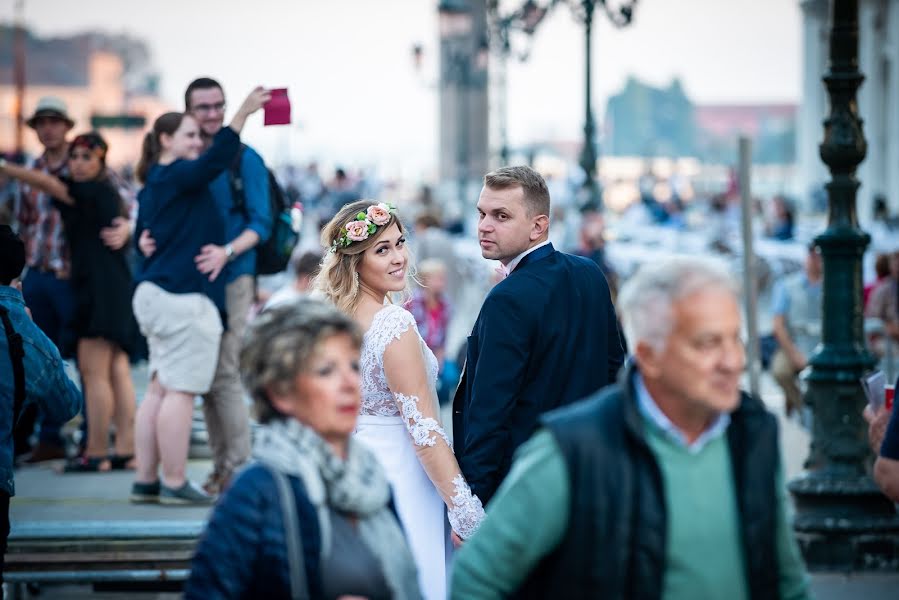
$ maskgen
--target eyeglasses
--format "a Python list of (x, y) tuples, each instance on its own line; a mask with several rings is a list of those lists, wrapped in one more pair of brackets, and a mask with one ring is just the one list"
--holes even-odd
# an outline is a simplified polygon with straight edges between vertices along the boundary
[(195, 105), (191, 108), (191, 112), (198, 113), (207, 114), (215, 112), (223, 112), (225, 108), (225, 102), (219, 102), (214, 104), (199, 104)]

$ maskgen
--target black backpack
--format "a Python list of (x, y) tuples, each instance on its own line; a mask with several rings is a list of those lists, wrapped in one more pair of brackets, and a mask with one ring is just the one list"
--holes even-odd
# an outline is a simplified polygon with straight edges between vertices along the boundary
[[(285, 193), (277, 181), (272, 171), (266, 167), (268, 178), (270, 210), (272, 217), (271, 235), (266, 241), (256, 246), (256, 275), (267, 275), (281, 272), (287, 268), (291, 254), (299, 239), (299, 225), (294, 223), (291, 213), (293, 209)], [(240, 167), (245, 146), (242, 145), (229, 171), (229, 178), (232, 195), (232, 212), (240, 211), (248, 221), (249, 215), (246, 206), (245, 189)]]

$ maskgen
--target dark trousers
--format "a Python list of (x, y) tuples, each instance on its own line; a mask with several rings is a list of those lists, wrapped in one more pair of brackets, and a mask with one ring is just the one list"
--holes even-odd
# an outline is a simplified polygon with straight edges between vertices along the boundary
[[(31, 312), (33, 321), (57, 347), (63, 357), (73, 357), (76, 343), (73, 325), (75, 310), (75, 296), (70, 280), (60, 279), (52, 272), (42, 272), (35, 269), (29, 269), (22, 283), (22, 290), (25, 302)], [(39, 440), (48, 444), (58, 446), (64, 445), (59, 432), (63, 424), (35, 411), (25, 411), (20, 419), (17, 428), (17, 440), (23, 437), (27, 439), (33, 430), (36, 420), (40, 425)]]
[(9, 514), (10, 500), (10, 496), (8, 492), (0, 490), (0, 519), (0, 546), (2, 553), (0, 553), (0, 583), (4, 582), (5, 560), (5, 556), (7, 549), (7, 545), (10, 528)]

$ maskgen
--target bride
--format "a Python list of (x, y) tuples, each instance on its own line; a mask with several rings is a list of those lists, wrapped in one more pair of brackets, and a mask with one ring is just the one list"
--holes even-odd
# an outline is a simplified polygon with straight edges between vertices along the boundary
[(480, 500), (473, 495), (460, 470), (448, 438), (441, 425), (436, 397), (437, 360), (420, 336), (413, 316), (400, 306), (390, 303), (390, 295), (407, 289), (410, 262), (401, 221), (391, 205), (364, 200), (345, 205), (322, 230), (322, 246), (329, 248), (316, 281), (316, 290), (354, 318), (365, 332), (360, 362), (363, 401), (355, 435), (374, 451), (386, 472), (393, 489), (396, 507), (413, 551), (424, 597), (443, 600), (446, 596), (447, 564), (451, 549), (447, 520), (456, 536), (463, 540), (472, 535), (485, 515)]

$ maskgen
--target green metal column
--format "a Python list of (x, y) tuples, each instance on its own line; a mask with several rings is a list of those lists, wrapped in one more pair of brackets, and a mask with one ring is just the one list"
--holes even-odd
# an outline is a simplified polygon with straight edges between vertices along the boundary
[(585, 109), (584, 140), (579, 162), (585, 174), (583, 208), (595, 210), (602, 210), (602, 201), (599, 190), (596, 168), (597, 156), (595, 145), (595, 124), (592, 107), (592, 57), (592, 29), (595, 4), (594, 0), (582, 0), (582, 8), (584, 17), (585, 37)]
[(819, 151), (833, 178), (827, 185), (829, 209), (827, 229), (815, 239), (822, 251), (824, 271), (822, 342), (812, 358), (805, 401), (813, 409), (814, 421), (807, 473), (788, 484), (798, 508), (794, 528), (810, 569), (843, 571), (899, 568), (899, 518), (892, 503), (881, 494), (869, 475), (871, 459), (867, 441), (867, 428), (861, 414), (866, 402), (860, 379), (876, 362), (866, 348), (863, 333), (861, 260), (871, 238), (859, 228), (856, 212), (856, 194), (859, 183), (854, 173), (866, 154), (867, 148), (855, 95), (864, 78), (858, 68), (858, 0), (833, 0), (829, 71), (823, 77), (830, 100), (830, 113), (824, 124), (824, 138)]

